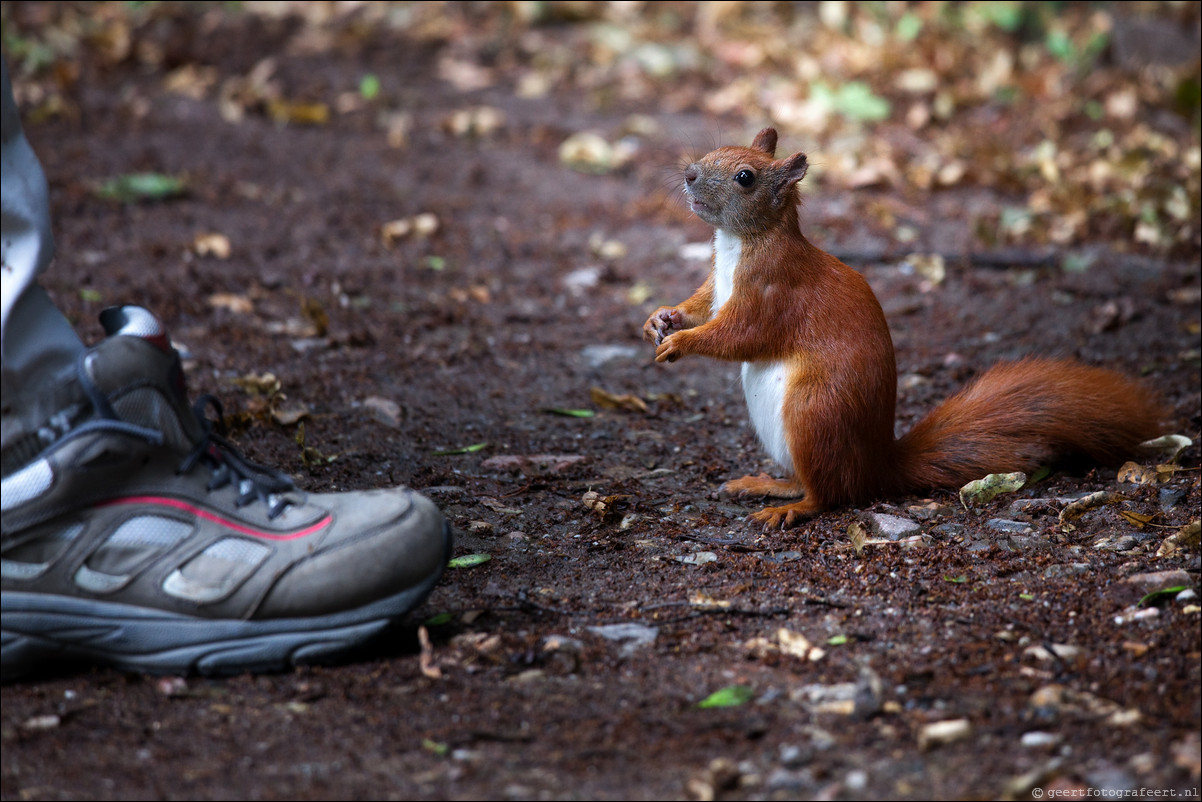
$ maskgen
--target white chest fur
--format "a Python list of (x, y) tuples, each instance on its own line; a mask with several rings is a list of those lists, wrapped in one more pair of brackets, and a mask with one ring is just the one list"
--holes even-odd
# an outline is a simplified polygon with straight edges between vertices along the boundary
[(750, 419), (762, 445), (769, 455), (787, 471), (792, 472), (793, 464), (788, 445), (783, 418), (783, 409), (786, 381), (785, 363), (778, 361), (757, 362), (743, 362), (742, 367), (742, 382)]
[[(761, 443), (770, 456), (789, 472), (793, 466), (785, 435), (783, 408), (786, 379), (785, 364), (779, 360), (742, 363), (742, 381), (750, 419)], [(742, 241), (736, 236), (720, 229), (715, 232), (714, 251), (715, 292), (713, 304), (715, 313), (729, 300), (742, 251)]]
[(719, 228), (715, 234), (713, 245), (714, 251), (715, 293), (713, 304), (715, 311), (726, 303), (732, 293), (734, 277), (742, 251), (742, 242), (738, 237)]

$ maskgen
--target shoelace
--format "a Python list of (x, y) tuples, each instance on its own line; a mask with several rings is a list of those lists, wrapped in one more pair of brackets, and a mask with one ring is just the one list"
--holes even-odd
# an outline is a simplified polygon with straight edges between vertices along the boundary
[[(176, 469), (177, 474), (188, 473), (202, 460), (213, 470), (207, 488), (210, 492), (237, 482), (239, 495), (235, 503), (239, 508), (259, 500), (268, 505), (268, 518), (274, 520), (295, 501), (284, 495), (296, 489), (294, 483), (282, 473), (246, 459), (225, 436), (224, 414), (222, 405), (216, 397), (206, 394), (197, 399), (191, 410), (204, 433)], [(164, 434), (157, 429), (123, 421), (119, 418), (108, 399), (92, 380), (85, 366), (86, 352), (77, 362), (77, 376), (93, 407), (95, 417), (79, 425), (61, 439), (68, 440), (93, 431), (114, 431), (137, 437), (157, 446), (164, 444)], [(210, 420), (205, 413), (210, 405), (217, 413), (216, 421)], [(220, 431), (214, 432), (214, 422)]]
[[(223, 407), (216, 397), (207, 394), (200, 397), (193, 406), (193, 412), (205, 433), (177, 468), (177, 474), (187, 473), (202, 459), (212, 468), (212, 477), (206, 488), (213, 491), (237, 482), (239, 495), (235, 503), (238, 508), (260, 500), (268, 505), (268, 518), (275, 519), (290, 505), (291, 501), (283, 495), (295, 489), (293, 482), (280, 472), (248, 460), (225, 436)], [(206, 412), (210, 405), (216, 413), (216, 421), (207, 417)], [(219, 430), (214, 432), (214, 423)]]

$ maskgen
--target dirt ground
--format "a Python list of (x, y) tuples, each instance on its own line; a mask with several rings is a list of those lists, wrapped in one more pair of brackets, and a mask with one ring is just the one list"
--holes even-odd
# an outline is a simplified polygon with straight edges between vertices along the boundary
[[(1172, 593), (1139, 604), (1151, 590), (1199, 584), (1198, 539), (1168, 554), (1164, 541), (1199, 517), (1199, 240), (1151, 248), (1115, 227), (1077, 240), (980, 243), (973, 221), (1022, 198), (1002, 184), (960, 183), (935, 191), (875, 183), (853, 189), (823, 176), (837, 145), (782, 127), (781, 150), (810, 152), (803, 225), (812, 240), (865, 272), (890, 319), (900, 372), (899, 430), (994, 361), (1027, 353), (1065, 354), (1139, 375), (1168, 401), (1166, 430), (1194, 441), (1158, 482), (1119, 481), (1115, 466), (1059, 472), (970, 511), (953, 490), (824, 514), (791, 531), (762, 532), (743, 519), (756, 506), (718, 496), (723, 480), (772, 468), (749, 430), (735, 366), (700, 360), (657, 366), (639, 328), (655, 306), (682, 301), (706, 276), (708, 231), (679, 201), (680, 165), (718, 143), (744, 143), (771, 118), (756, 108), (716, 112), (695, 100), (718, 87), (625, 93), (586, 75), (529, 92), (524, 70), (573, 47), (591, 19), (511, 20), (507, 4), (467, 4), (412, 23), (339, 13), (317, 21), (222, 6), (121, 4), (134, 23), (103, 5), (76, 12), (84, 33), (58, 73), (16, 65), (13, 43), (46, 26), (70, 31), (71, 13), (39, 4), (5, 4), (5, 42), (29, 136), (50, 178), (59, 256), (45, 283), (89, 343), (101, 335), (95, 314), (111, 303), (139, 302), (163, 317), (187, 360), (191, 392), (220, 395), (241, 447), (317, 492), (410, 483), (438, 502), (457, 529), (456, 556), (489, 555), (485, 563), (453, 569), (410, 622), (348, 663), (221, 679), (139, 677), (90, 666), (3, 688), (3, 799), (646, 799), (1017, 798), (1155, 793), (1198, 798), (1201, 657), (1198, 596)], [(141, 171), (184, 178), (182, 195), (126, 203), (104, 197), (102, 180)], [(1121, 496), (1074, 519), (1060, 515), (1070, 498), (1100, 490)], [(581, 146), (586, 170), (567, 166), (561, 145), (583, 131), (604, 141)], [(1196, 123), (1177, 126), (1183, 164), (1198, 147)], [(886, 513), (915, 527), (894, 537), (871, 529)], [(1024, 136), (1020, 121), (980, 119), (1000, 136)], [(730, 706), (700, 704), (724, 688)], [(631, 401), (612, 409), (594, 389)]]

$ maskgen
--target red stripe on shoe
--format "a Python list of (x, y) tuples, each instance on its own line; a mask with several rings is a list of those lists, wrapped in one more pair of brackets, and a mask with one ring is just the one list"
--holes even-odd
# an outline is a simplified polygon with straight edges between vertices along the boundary
[(139, 504), (165, 506), (184, 511), (242, 534), (270, 540), (284, 541), (302, 538), (319, 531), (329, 525), (332, 519), (328, 514), (315, 524), (294, 532), (286, 533), (277, 533), (254, 528), (230, 520), (177, 499), (151, 496), (137, 496), (110, 500), (96, 505), (101, 507), (108, 506)]

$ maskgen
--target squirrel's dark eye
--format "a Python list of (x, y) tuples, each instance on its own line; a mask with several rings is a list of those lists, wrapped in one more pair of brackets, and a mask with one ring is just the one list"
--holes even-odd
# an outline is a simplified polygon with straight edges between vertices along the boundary
[(750, 170), (745, 169), (740, 171), (734, 176), (734, 180), (741, 186), (745, 188), (752, 186), (755, 181), (755, 174)]

